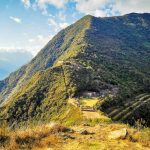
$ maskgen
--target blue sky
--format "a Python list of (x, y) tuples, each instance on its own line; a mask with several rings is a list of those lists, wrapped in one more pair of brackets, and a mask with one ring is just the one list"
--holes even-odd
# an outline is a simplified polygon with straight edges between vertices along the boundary
[(75, 11), (75, 6), (72, 2), (68, 4), (64, 5), (60, 6), (44, 3), (33, 0), (29, 1), (27, 0), (21, 1), (23, 0), (1, 0), (0, 5), (0, 19), (1, 17), (0, 26), (0, 34), (3, 36), (0, 36), (0, 50), (2, 49), (6, 49), (11, 51), (19, 49), (25, 50), (30, 52), (35, 55), (44, 45), (45, 44), (60, 30), (74, 22), (83, 16), (83, 14), (79, 14), (79, 13)]
[[(18, 67), (24, 63), (28, 62), (31, 58), (26, 56), (32, 55), (31, 56), (35, 56), (40, 49), (59, 31), (64, 28), (73, 23), (85, 15), (90, 14), (97, 17), (112, 16), (117, 15), (121, 15), (133, 12), (143, 13), (144, 12), (150, 12), (150, 0), (0, 0), (0, 20), (1, 18), (0, 25), (0, 54), (4, 58), (0, 57), (0, 64), (2, 59), (8, 60), (11, 64), (14, 63), (15, 68), (11, 66), (7, 74), (14, 70)], [(19, 60), (14, 62), (12, 62), (11, 58), (11, 54), (13, 58), (14, 57), (13, 53), (17, 53), (17, 51), (20, 55), (20, 57), (26, 58), (26, 61)], [(5, 65), (0, 65), (0, 80), (1, 78), (1, 74), (3, 74), (2, 70), (5, 70), (1, 66), (5, 67)], [(2, 55), (2, 53), (6, 53), (6, 55)]]

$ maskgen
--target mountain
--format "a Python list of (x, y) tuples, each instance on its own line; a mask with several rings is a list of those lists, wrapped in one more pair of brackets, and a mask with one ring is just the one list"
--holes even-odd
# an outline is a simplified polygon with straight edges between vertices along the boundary
[(12, 52), (4, 50), (5, 49), (1, 49), (0, 52), (0, 80), (1, 80), (5, 78), (13, 71), (14, 71), (20, 67), (24, 64), (28, 63), (33, 57), (31, 53), (23, 50), (17, 50)]
[(133, 108), (137, 101), (133, 99), (138, 95), (143, 94), (148, 95), (143, 104), (139, 105), (130, 114), (130, 119), (124, 117), (127, 115), (128, 111), (121, 116), (122, 121), (132, 123), (139, 119), (143, 118), (149, 127), (150, 109), (150, 101), (149, 97), (150, 89), (150, 38), (150, 14), (146, 13), (142, 14), (131, 13), (123, 16), (113, 17), (97, 18), (89, 15), (84, 17), (75, 23), (58, 33), (38, 54), (30, 63), (22, 67), (7, 78), (0, 82), (0, 97), (1, 107), (0, 116), (7, 118), (10, 125), (30, 121), (40, 120), (45, 121), (59, 119), (60, 115), (67, 111), (68, 99), (73, 97), (78, 98), (82, 97), (86, 93), (94, 94), (101, 97), (105, 97), (97, 107), (108, 114), (116, 110), (116, 108), (121, 107), (120, 111), (122, 111), (129, 101), (133, 101)]

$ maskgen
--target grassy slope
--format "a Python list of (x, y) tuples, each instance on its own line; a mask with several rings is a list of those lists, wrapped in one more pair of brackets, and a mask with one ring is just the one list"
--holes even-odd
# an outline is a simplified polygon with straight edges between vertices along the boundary
[[(27, 83), (15, 92), (12, 95), (8, 100), (3, 108), (0, 109), (4, 111), (0, 112), (4, 119), (5, 118), (9, 118), (9, 124), (16, 124), (20, 121), (22, 125), (27, 120), (32, 122), (35, 120), (42, 120), (47, 122), (51, 119), (57, 118), (61, 113), (63, 113), (66, 108), (66, 101), (69, 95), (74, 95), (77, 88), (76, 77), (73, 81), (73, 76), (79, 75), (74, 73), (75, 69), (72, 71), (72, 66), (63, 64), (56, 63), (53, 68), (49, 68), (45, 71), (38, 72), (38, 73), (33, 76), (32, 77)], [(81, 26), (80, 24), (84, 22), (88, 29), (88, 23), (90, 23), (90, 16), (87, 16), (88, 19), (84, 19), (83, 17), (82, 21), (77, 22), (77, 23), (74, 28), (73, 26), (65, 30), (69, 30), (66, 34), (71, 34), (70, 38), (74, 37), (74, 42), (72, 41), (71, 47), (75, 47), (74, 48), (76, 52), (78, 48), (80, 49), (84, 43), (83, 38), (86, 27)], [(62, 47), (67, 47), (69, 38), (67, 38), (63, 44)], [(70, 45), (66, 48), (70, 49)], [(82, 30), (81, 31), (83, 32), (76, 32), (78, 31)], [(76, 35), (71, 35), (74, 33)], [(77, 54), (72, 55), (72, 57)], [(70, 50), (65, 50), (68, 51)]]
[(16, 93), (13, 95), (6, 105), (6, 111), (8, 112), (3, 114), (7, 116), (6, 117), (10, 118), (9, 123), (11, 124), (14, 122), (21, 122), (29, 120), (31, 121), (35, 120), (33, 119), (47, 121), (56, 115), (60, 113), (65, 108), (67, 96), (66, 91), (66, 87), (64, 83), (64, 79), (62, 77), (62, 71), (61, 67), (56, 67), (58, 68), (53, 68), (49, 70), (38, 73), (34, 76), (33, 75), (32, 80), (29, 81), (27, 85), (22, 88)]
[(74, 24), (70, 26), (64, 30), (61, 31), (51, 40), (47, 44), (37, 55), (36, 57), (32, 59), (32, 61), (28, 64), (22, 67), (18, 70), (15, 72), (11, 73), (9, 77), (2, 81), (0, 81), (0, 103), (7, 99), (10, 95), (17, 91), (20, 87), (21, 86), (25, 85), (28, 80), (30, 80), (31, 76), (35, 74), (36, 72), (47, 69), (47, 68), (52, 67), (56, 60), (66, 51), (66, 52), (73, 48), (74, 53), (70, 53), (71, 57), (75, 56), (79, 52), (81, 48), (84, 44), (84, 35), (85, 31), (89, 28), (90, 24), (91, 16), (86, 16)]

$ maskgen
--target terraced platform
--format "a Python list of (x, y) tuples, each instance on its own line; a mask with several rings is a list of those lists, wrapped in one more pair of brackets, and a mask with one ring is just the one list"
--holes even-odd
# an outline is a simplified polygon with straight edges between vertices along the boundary
[(141, 94), (135, 97), (135, 99), (126, 101), (123, 105), (119, 106), (112, 107), (106, 110), (106, 112), (110, 118), (112, 118), (114, 120), (119, 120), (123, 121), (127, 119), (129, 117), (137, 110), (141, 107), (145, 105), (145, 104), (150, 105), (150, 94), (146, 93), (142, 94)]

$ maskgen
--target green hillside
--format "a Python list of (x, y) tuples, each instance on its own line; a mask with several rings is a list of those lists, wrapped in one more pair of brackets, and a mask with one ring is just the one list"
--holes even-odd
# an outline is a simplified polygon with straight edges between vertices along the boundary
[[(107, 109), (115, 108), (116, 104), (122, 104), (123, 101), (125, 108), (123, 112), (124, 116), (118, 114), (110, 117), (114, 117), (118, 120), (123, 119), (127, 120), (136, 115), (135, 111), (128, 111), (129, 100), (133, 101), (131, 102), (132, 106), (137, 108), (136, 112), (141, 108), (147, 116), (150, 116), (150, 112), (143, 108), (143, 105), (140, 105), (141, 100), (134, 102), (134, 101), (133, 97), (141, 93), (149, 93), (150, 91), (150, 41), (150, 14), (137, 14), (133, 13), (127, 15), (116, 17), (97, 18), (92, 16), (86, 16), (74, 24), (63, 30), (56, 35), (39, 53), (30, 63), (13, 73), (6, 79), (0, 82), (0, 96), (1, 104), (4, 100), (6, 102), (1, 105), (1, 116), (8, 118), (9, 124), (17, 124), (18, 122), (22, 123), (25, 121), (41, 120), (46, 121), (58, 119), (60, 115), (66, 111), (67, 101), (69, 97), (78, 97), (82, 96), (84, 92), (94, 92), (99, 96), (103, 96), (107, 97), (111, 92), (113, 96), (109, 105), (107, 105), (107, 98), (103, 102)], [(134, 119), (143, 118), (150, 126), (148, 117), (143, 117), (144, 114), (140, 113)], [(113, 113), (113, 109), (107, 113)], [(149, 111), (150, 105), (147, 105)]]
[[(61, 31), (49, 42), (47, 44), (37, 55), (36, 57), (32, 59), (32, 61), (28, 64), (24, 66), (15, 72), (11, 73), (9, 77), (2, 81), (0, 81), (0, 103), (7, 100), (7, 99), (10, 95), (10, 93), (13, 93), (20, 88), (20, 86), (24, 85), (31, 77), (33, 75), (37, 72), (48, 68), (53, 66), (54, 62), (66, 51), (75, 45), (78, 45), (77, 44), (77, 42), (82, 43), (80, 46), (84, 45), (84, 38), (83, 40), (85, 30), (90, 27), (90, 21), (91, 17), (89, 16), (86, 17), (78, 21), (76, 24), (72, 25), (66, 29)], [(80, 47), (77, 47), (75, 46), (75, 51), (79, 48), (80, 50)], [(74, 52), (74, 54), (73, 53), (72, 58), (75, 53), (77, 53), (79, 52)]]
[(129, 98), (124, 101), (119, 101), (119, 103), (118, 104), (118, 100), (108, 99), (100, 104), (99, 109), (106, 113), (109, 117), (116, 121), (117, 120), (118, 122), (118, 120), (122, 122), (122, 121), (130, 124), (133, 125), (139, 122), (139, 124), (143, 125), (144, 126), (149, 126), (150, 122), (150, 102), (150, 94), (144, 93), (145, 94), (140, 94), (137, 96)]

